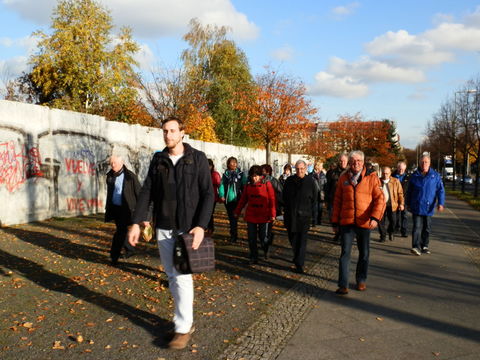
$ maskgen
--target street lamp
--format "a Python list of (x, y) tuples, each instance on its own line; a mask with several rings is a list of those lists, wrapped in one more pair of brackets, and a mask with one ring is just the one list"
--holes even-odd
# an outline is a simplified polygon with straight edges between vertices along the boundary
[[(468, 97), (470, 93), (477, 93), (477, 89), (468, 89), (470, 90), (466, 90), (456, 91), (454, 94), (454, 117), (452, 126), (453, 130), (453, 152), (452, 156), (453, 172), (453, 190), (457, 189), (456, 188), (456, 144), (457, 140), (456, 135), (456, 131), (457, 109), (457, 103), (456, 99), (457, 93), (463, 93), (467, 94), (467, 112), (468, 110)], [(464, 180), (462, 183), (462, 192), (464, 192)], [(462, 172), (465, 173), (465, 171)]]

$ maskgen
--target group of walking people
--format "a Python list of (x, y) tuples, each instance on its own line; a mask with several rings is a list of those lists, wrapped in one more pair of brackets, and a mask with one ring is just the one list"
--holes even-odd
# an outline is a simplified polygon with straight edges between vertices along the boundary
[(336, 236), (340, 241), (342, 249), (339, 264), (338, 294), (347, 294), (350, 257), (353, 240), (357, 240), (359, 251), (356, 274), (357, 290), (365, 291), (369, 257), (370, 231), (380, 224), (381, 234), (387, 234), (392, 241), (397, 213), (402, 236), (407, 234), (405, 208), (413, 213), (412, 253), (429, 253), (428, 242), (434, 208), (437, 200), (441, 211), (444, 204), (443, 185), (438, 175), (430, 166), (430, 158), (424, 154), (418, 169), (410, 177), (400, 170), (406, 164), (400, 163), (396, 174), (391, 176), (390, 168), (384, 166), (381, 180), (374, 170), (365, 166), (364, 154), (360, 151), (339, 155), (338, 164), (325, 174), (321, 163), (316, 163), (310, 175), (306, 161), (298, 160), (295, 164), (295, 174), (288, 163), (278, 179), (272, 176), (272, 169), (268, 164), (251, 166), (247, 175), (239, 169), (237, 158), (228, 158), (226, 172), (221, 176), (216, 172), (212, 161), (202, 152), (183, 142), (184, 126), (182, 119), (171, 117), (163, 120), (162, 127), (166, 148), (155, 153), (150, 163), (146, 179), (141, 187), (135, 174), (126, 168), (120, 155), (112, 154), (110, 161), (111, 169), (107, 176), (106, 221), (115, 221), (116, 227), (110, 254), (112, 265), (117, 266), (123, 246), (126, 258), (133, 253), (141, 235), (141, 227), (153, 222), (161, 260), (174, 301), (174, 331), (168, 343), (171, 349), (182, 349), (186, 347), (195, 329), (193, 322), (193, 304), (194, 292), (192, 275), (179, 273), (172, 262), (176, 234), (189, 233), (193, 235), (192, 249), (198, 249), (206, 234), (214, 232), (213, 214), (216, 203), (224, 203), (230, 224), (230, 242), (235, 243), (238, 239), (238, 219), (244, 210), (247, 227), (250, 264), (258, 263), (258, 239), (266, 260), (273, 240), (272, 226), (274, 221), (282, 218), (293, 250), (294, 272), (303, 273), (306, 251), (308, 230), (313, 226), (321, 224), (325, 205)]

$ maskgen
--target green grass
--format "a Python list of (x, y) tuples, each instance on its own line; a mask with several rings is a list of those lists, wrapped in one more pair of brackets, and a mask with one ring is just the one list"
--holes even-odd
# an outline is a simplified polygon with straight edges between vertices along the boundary
[(455, 190), (456, 191), (450, 190), (446, 190), (447, 194), (456, 196), (459, 199), (465, 201), (470, 204), (473, 208), (480, 211), (480, 198), (474, 198), (472, 194), (468, 193), (462, 193), (461, 191)]

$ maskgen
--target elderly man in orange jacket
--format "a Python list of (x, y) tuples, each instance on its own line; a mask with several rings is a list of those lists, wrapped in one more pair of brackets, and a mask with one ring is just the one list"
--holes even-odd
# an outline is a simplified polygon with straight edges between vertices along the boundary
[(377, 227), (385, 209), (385, 201), (379, 178), (374, 169), (367, 170), (364, 165), (364, 152), (356, 150), (349, 153), (349, 169), (340, 176), (337, 183), (333, 206), (333, 213), (331, 221), (335, 232), (339, 232), (342, 248), (339, 263), (339, 274), (337, 294), (344, 295), (348, 294), (348, 285), (349, 267), (353, 240), (356, 236), (359, 255), (356, 271), (356, 288), (360, 291), (365, 291), (369, 259), (369, 247), (371, 230)]

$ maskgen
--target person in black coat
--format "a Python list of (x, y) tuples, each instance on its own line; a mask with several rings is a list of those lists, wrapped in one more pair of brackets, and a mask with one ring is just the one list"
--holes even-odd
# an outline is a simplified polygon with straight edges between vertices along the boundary
[(306, 176), (307, 166), (303, 160), (298, 160), (295, 166), (296, 170), (296, 174), (287, 178), (283, 190), (284, 216), (284, 223), (287, 230), (289, 240), (294, 253), (295, 272), (302, 273), (305, 259), (307, 235), (312, 219), (312, 210), (317, 202), (318, 192), (317, 187), (314, 182), (313, 177)]
[(130, 257), (134, 252), (133, 247), (128, 243), (127, 238), (128, 226), (132, 224), (132, 216), (136, 206), (137, 199), (140, 189), (140, 185), (137, 176), (131, 171), (126, 168), (121, 157), (115, 155), (110, 157), (110, 163), (111, 169), (107, 174), (106, 180), (107, 186), (107, 192), (105, 218), (105, 222), (114, 221), (116, 225), (116, 230), (113, 236), (110, 254), (112, 266), (116, 266), (123, 247), (126, 250), (125, 257)]
[(168, 278), (170, 290), (174, 299), (174, 317), (175, 333), (173, 339), (169, 343), (169, 349), (182, 349), (186, 347), (194, 330), (193, 319), (193, 310), (194, 290), (192, 274), (183, 274), (178, 272), (173, 263), (176, 233), (189, 233), (193, 235), (192, 249), (196, 250), (202, 242), (212, 214), (215, 199), (209, 166), (206, 155), (182, 141), (185, 133), (183, 120), (175, 117), (169, 117), (162, 122), (163, 135), (166, 146), (164, 150), (155, 154), (151, 162), (146, 179), (141, 189), (133, 219), (134, 224), (130, 228), (128, 236), (130, 244), (134, 246), (138, 243), (140, 232), (139, 224), (149, 219), (150, 206), (153, 202), (153, 218), (155, 219), (156, 235), (161, 261)]

